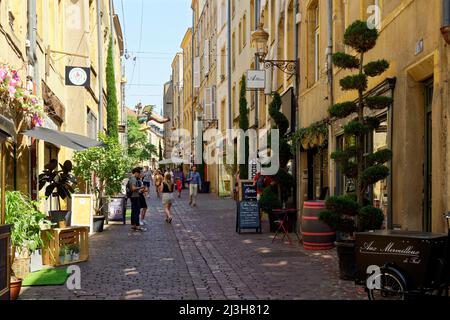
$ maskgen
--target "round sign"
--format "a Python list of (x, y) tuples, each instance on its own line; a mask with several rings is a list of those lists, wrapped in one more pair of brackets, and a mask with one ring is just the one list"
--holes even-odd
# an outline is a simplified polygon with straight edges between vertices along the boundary
[(69, 79), (73, 85), (81, 86), (85, 84), (87, 80), (88, 76), (85, 70), (81, 68), (73, 68), (69, 73)]

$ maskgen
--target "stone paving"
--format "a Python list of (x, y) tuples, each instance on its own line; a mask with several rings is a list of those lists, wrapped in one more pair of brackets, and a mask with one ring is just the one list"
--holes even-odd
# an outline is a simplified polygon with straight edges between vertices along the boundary
[(263, 221), (263, 234), (236, 234), (235, 229), (235, 203), (228, 199), (218, 199), (211, 195), (199, 194), (199, 206), (193, 209), (188, 205), (186, 190), (181, 199), (177, 199), (174, 208), (174, 219), (171, 225), (165, 224), (161, 201), (154, 196), (150, 200), (150, 213), (147, 217), (147, 231), (143, 233), (132, 233), (129, 225), (109, 224), (103, 232), (90, 237), (90, 260), (80, 264), (82, 290), (71, 291), (65, 286), (22, 288), (21, 299), (83, 300), (96, 299), (199, 300), (221, 299), (240, 300), (267, 299), (271, 300), (324, 299), (342, 300), (365, 299), (365, 294), (351, 282), (339, 280), (336, 250), (321, 252), (306, 251), (296, 240), (290, 245), (279, 240), (272, 243), (273, 234), (268, 232), (268, 221)]

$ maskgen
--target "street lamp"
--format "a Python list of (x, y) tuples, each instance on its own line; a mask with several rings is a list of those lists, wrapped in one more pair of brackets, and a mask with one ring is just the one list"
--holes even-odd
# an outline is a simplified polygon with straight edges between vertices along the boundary
[(264, 64), (264, 69), (269, 69), (275, 67), (279, 69), (285, 73), (292, 75), (297, 74), (298, 68), (298, 62), (295, 60), (266, 60), (265, 58), (268, 53), (268, 47), (267, 43), (269, 39), (269, 35), (263, 28), (262, 24), (259, 24), (258, 28), (252, 33), (251, 37), (252, 41), (252, 45), (256, 48), (256, 55), (259, 59), (260, 62)]

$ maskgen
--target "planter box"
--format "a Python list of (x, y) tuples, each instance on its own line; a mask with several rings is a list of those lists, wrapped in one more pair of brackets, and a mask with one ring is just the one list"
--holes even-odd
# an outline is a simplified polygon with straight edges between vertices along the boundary
[(0, 225), (0, 300), (9, 300), (10, 296), (10, 258), (9, 260), (10, 252), (10, 225)]
[[(51, 236), (50, 241), (44, 234), (42, 237), (44, 242), (43, 257), (43, 265), (57, 266), (70, 264), (85, 261), (89, 258), (89, 241), (88, 237), (89, 231), (89, 227), (70, 227), (72, 228), (46, 230), (46, 232), (50, 232)], [(80, 249), (79, 260), (68, 261), (60, 262), (60, 248), (76, 244)]]

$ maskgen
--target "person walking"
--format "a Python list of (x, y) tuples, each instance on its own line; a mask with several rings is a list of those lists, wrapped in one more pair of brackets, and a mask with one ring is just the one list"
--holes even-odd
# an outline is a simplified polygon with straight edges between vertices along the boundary
[(143, 180), (144, 185), (149, 191), (150, 186), (151, 186), (153, 181), (152, 180), (152, 175), (151, 171), (150, 171), (148, 166), (146, 166), (144, 167)]
[(157, 194), (157, 198), (160, 198), (160, 188), (162, 183), (163, 177), (162, 179), (161, 171), (158, 170), (156, 173), (154, 178), (155, 188)]
[(177, 177), (176, 180), (176, 187), (178, 194), (178, 198), (181, 198), (182, 188), (182, 182), (180, 177)]
[(139, 177), (141, 174), (141, 168), (136, 168), (132, 170), (132, 175), (129, 180), (128, 185), (129, 183), (129, 188), (131, 192), (131, 219), (132, 231), (144, 231), (140, 226), (140, 220), (139, 222), (141, 206), (140, 201), (140, 191), (144, 189), (144, 187), (140, 185), (139, 181)]
[(172, 218), (171, 209), (173, 201), (173, 197), (174, 185), (172, 181), (170, 173), (166, 173), (164, 177), (164, 179), (161, 186), (160, 187), (160, 191), (162, 194), (162, 202), (165, 211), (166, 217), (165, 221), (170, 224), (172, 222)]
[(139, 191), (140, 205), (140, 211), (141, 209), (140, 216), (140, 225), (147, 225), (147, 221), (146, 223), (145, 218), (148, 208), (146, 198), (148, 194), (149, 189), (148, 187), (143, 180), (144, 180), (145, 176), (145, 171), (143, 174), (142, 172), (141, 177), (140, 177), (142, 181), (138, 181), (139, 185), (144, 187)]
[(201, 184), (202, 184), (200, 175), (197, 171), (197, 167), (195, 165), (192, 167), (192, 171), (191, 171), (187, 180), (189, 183), (189, 205), (195, 207), (197, 206), (196, 202), (197, 194), (198, 196), (198, 191), (201, 191)]

